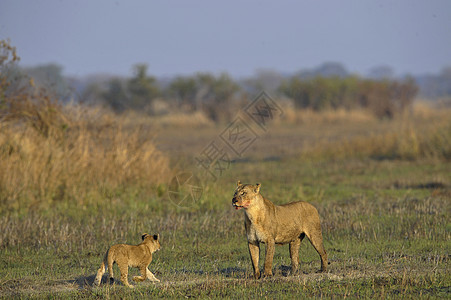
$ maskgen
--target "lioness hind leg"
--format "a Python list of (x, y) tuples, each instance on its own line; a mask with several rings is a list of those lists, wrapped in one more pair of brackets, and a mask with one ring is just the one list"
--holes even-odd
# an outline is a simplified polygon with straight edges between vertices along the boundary
[(327, 254), (325, 250), (323, 245), (323, 241), (321, 232), (318, 233), (308, 237), (311, 243), (320, 256), (321, 260), (321, 267), (320, 272), (326, 272), (327, 270)]

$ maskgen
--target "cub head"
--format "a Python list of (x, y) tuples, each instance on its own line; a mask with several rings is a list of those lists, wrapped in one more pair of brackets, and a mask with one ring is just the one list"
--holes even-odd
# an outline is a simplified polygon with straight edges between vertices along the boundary
[(259, 191), (261, 186), (260, 182), (254, 185), (250, 184), (243, 184), (242, 185), (240, 181), (237, 182), (237, 187), (235, 191), (234, 196), (232, 200), (232, 204), (237, 210), (243, 208), (247, 208), (260, 198), (258, 196), (259, 195)]
[(145, 232), (142, 236), (143, 243), (151, 244), (150, 245), (150, 247), (153, 253), (154, 252), (160, 250), (161, 245), (160, 244), (159, 239), (159, 234), (150, 235), (146, 233)]

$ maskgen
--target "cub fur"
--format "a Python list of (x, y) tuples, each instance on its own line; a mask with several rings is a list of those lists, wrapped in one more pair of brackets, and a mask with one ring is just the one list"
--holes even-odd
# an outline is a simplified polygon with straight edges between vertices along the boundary
[(114, 282), (113, 276), (113, 264), (116, 262), (119, 268), (121, 275), (121, 282), (128, 287), (133, 288), (133, 286), (128, 283), (128, 267), (138, 267), (142, 276), (134, 276), (133, 279), (136, 282), (148, 279), (155, 282), (161, 281), (155, 277), (153, 273), (149, 271), (148, 266), (152, 260), (152, 253), (160, 249), (159, 234), (151, 235), (144, 233), (142, 236), (142, 242), (138, 245), (117, 244), (110, 247), (106, 253), (96, 276), (94, 283), (95, 285), (99, 285), (107, 265), (111, 284)]
[(299, 262), (299, 250), (302, 240), (306, 235), (320, 256), (321, 260), (321, 271), (325, 273), (327, 266), (327, 255), (323, 245), (322, 235), (319, 215), (316, 208), (307, 202), (295, 202), (282, 205), (275, 205), (270, 201), (266, 199), (259, 193), (261, 185), (242, 184), (239, 180), (232, 201), (233, 207), (244, 210), (244, 219), (249, 251), (252, 263), (255, 278), (260, 278), (260, 271), (258, 265), (259, 261), (260, 243), (265, 243), (266, 247), (264, 267), (264, 276), (272, 276), (272, 266), (275, 244), (289, 244), (292, 274), (296, 272)]

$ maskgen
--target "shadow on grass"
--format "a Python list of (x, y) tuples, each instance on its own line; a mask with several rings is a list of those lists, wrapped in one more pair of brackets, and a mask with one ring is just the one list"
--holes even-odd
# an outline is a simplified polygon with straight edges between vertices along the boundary
[[(248, 272), (245, 268), (233, 267), (229, 267), (214, 273), (217, 275), (221, 275), (227, 278), (248, 279), (253, 279), (253, 272)], [(293, 274), (291, 270), (291, 265), (279, 265), (273, 269), (274, 277), (282, 276), (283, 277), (289, 277), (295, 275), (307, 275), (310, 273), (302, 271), (299, 266), (297, 271)], [(263, 274), (263, 269), (260, 269), (261, 274)]]
[(247, 278), (251, 276), (251, 275), (246, 272), (246, 269), (237, 267), (228, 267), (215, 272), (218, 275), (222, 275), (223, 277), (230, 278)]
[[(80, 276), (76, 278), (73, 280), (66, 280), (65, 283), (73, 284), (78, 286), (78, 289), (84, 289), (92, 287), (95, 279), (95, 275), (91, 275), (89, 276)], [(102, 283), (104, 280), (104, 278), (102, 278)], [(105, 282), (107, 281), (105, 278)]]
[[(79, 286), (78, 287), (78, 289), (83, 290), (91, 288), (95, 288), (94, 282), (96, 275), (90, 275), (88, 276), (80, 276), (76, 278), (73, 280), (68, 280), (64, 282)], [(114, 286), (112, 285), (124, 286), (120, 280), (116, 280), (116, 279), (112, 282), (111, 283), (108, 274), (104, 274), (101, 280), (100, 286), (107, 285)]]
[[(249, 272), (246, 268), (238, 267), (227, 267), (214, 272), (209, 273), (202, 270), (190, 270), (185, 268), (173, 271), (174, 274), (192, 274), (204, 276), (211, 275), (221, 276), (225, 278), (234, 279), (254, 279), (252, 272)], [(63, 281), (70, 284), (76, 285), (79, 290), (84, 290), (88, 289), (95, 288), (94, 282), (96, 275), (83, 276), (80, 276), (72, 280)], [(309, 274), (299, 270), (294, 274), (291, 273), (291, 266), (285, 265), (278, 265), (274, 270), (274, 276), (271, 278), (278, 277), (289, 277), (294, 275)], [(108, 274), (104, 274), (101, 280), (100, 286), (111, 286), (115, 285), (120, 286), (124, 286), (119, 279), (115, 279), (114, 282), (110, 282)], [(259, 270), (262, 272), (264, 270)]]
[[(214, 274), (219, 275), (221, 275), (227, 278), (249, 279), (253, 279), (254, 278), (252, 272), (248, 272), (245, 268), (233, 267), (227, 267), (229, 268), (222, 269)], [(299, 267), (296, 273), (292, 274), (291, 269), (291, 265), (278, 265), (273, 271), (274, 276), (278, 276), (287, 277), (294, 275), (300, 275), (304, 274), (304, 275), (308, 274), (308, 273), (301, 271)], [(263, 269), (260, 269), (260, 272), (263, 273)]]
[(396, 180), (393, 184), (393, 188), (398, 189), (445, 189), (449, 186), (441, 182), (435, 181), (429, 181), (431, 182), (412, 184), (408, 183), (404, 183), (397, 181)]
[(174, 274), (187, 274), (187, 275), (191, 274), (203, 276), (210, 275), (222, 276), (228, 278), (246, 278), (250, 276), (247, 272), (245, 268), (233, 267), (226, 267), (228, 268), (224, 268), (217, 271), (209, 272), (202, 270), (198, 270), (188, 269), (184, 268), (176, 270), (173, 271)]
[(279, 275), (279, 274), (284, 277), (287, 277), (292, 274), (291, 270), (291, 266), (284, 265), (280, 265), (276, 270), (277, 271), (273, 274), (275, 275)]

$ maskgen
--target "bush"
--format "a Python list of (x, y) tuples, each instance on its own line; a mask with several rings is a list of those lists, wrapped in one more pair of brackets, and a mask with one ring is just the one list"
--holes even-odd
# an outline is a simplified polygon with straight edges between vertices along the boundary
[(375, 80), (361, 79), (354, 76), (345, 78), (337, 77), (324, 78), (326, 77), (317, 77), (312, 79), (304, 80), (295, 77), (282, 83), (278, 90), (284, 95), (294, 100), (295, 106), (303, 109), (307, 108), (319, 111), (322, 110), (343, 108), (348, 109), (355, 109), (364, 108), (369, 110), (375, 115), (380, 118), (386, 117), (391, 118), (395, 115), (404, 111), (411, 106), (413, 100), (417, 92), (417, 88), (412, 79), (407, 79), (403, 81)]

